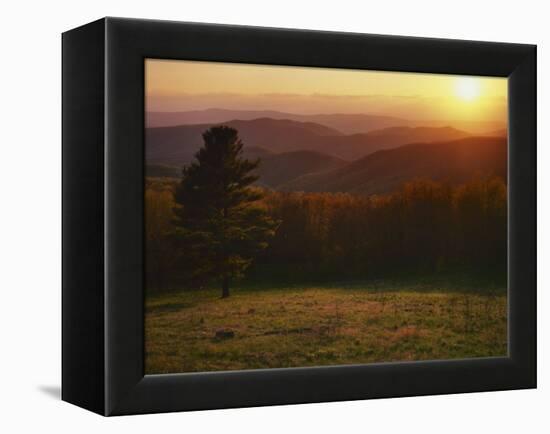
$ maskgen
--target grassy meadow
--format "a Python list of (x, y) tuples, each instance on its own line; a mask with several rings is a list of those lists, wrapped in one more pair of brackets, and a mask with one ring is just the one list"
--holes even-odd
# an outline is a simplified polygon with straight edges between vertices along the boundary
[(248, 284), (234, 286), (231, 297), (222, 299), (218, 288), (198, 291), (174, 291), (148, 295), (146, 302), (146, 370), (147, 374), (334, 365), (382, 362), (504, 356), (507, 352), (507, 302), (505, 285), (499, 286), (482, 281), (455, 277), (402, 280), (375, 280), (342, 284), (261, 286)]

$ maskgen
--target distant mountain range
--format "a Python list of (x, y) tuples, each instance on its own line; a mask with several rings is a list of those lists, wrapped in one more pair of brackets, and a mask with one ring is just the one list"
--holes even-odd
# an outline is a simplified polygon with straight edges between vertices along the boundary
[[(299, 114), (269, 110), (239, 110), (213, 108), (204, 110), (173, 112), (146, 112), (146, 128), (201, 124), (216, 124), (233, 120), (252, 120), (260, 118), (283, 119), (292, 120), (298, 122), (309, 122), (321, 124), (346, 134), (353, 134), (366, 133), (374, 130), (395, 127), (407, 126), (412, 127), (442, 127), (448, 125), (450, 121), (432, 120), (422, 120), (406, 119), (397, 117), (373, 114), (349, 114), (345, 113), (325, 114)], [(504, 128), (501, 123), (488, 121), (455, 121), (451, 123), (456, 127), (477, 135)]]
[[(507, 179), (507, 140), (502, 137), (471, 137), (464, 139), (435, 143), (422, 143), (410, 144), (387, 150), (378, 151), (366, 157), (350, 162), (313, 151), (298, 151), (274, 154), (260, 148), (252, 148), (250, 153), (245, 152), (246, 158), (262, 158), (257, 172), (260, 177), (258, 184), (266, 187), (284, 191), (327, 192), (345, 192), (357, 194), (385, 194), (398, 188), (403, 183), (416, 178), (423, 178), (459, 184), (467, 181), (478, 175), (484, 176), (495, 175)], [(181, 177), (181, 167), (148, 164), (147, 175), (161, 177)]]
[[(358, 134), (345, 134), (335, 127), (315, 122), (261, 117), (248, 120), (233, 120), (221, 123), (237, 129), (244, 144), (243, 153), (245, 158), (261, 160), (257, 172), (259, 176), (258, 185), (284, 191), (329, 192), (345, 192), (363, 194), (383, 194), (393, 191), (403, 183), (414, 178), (425, 178), (461, 183), (478, 174), (484, 175), (493, 174), (506, 178), (507, 156), (506, 129), (489, 130), (486, 134), (473, 136), (464, 131), (449, 126), (431, 127), (392, 126)], [(146, 128), (146, 175), (154, 177), (180, 177), (182, 167), (192, 161), (203, 142), (202, 133), (209, 128), (220, 123), (203, 123), (199, 124)], [(185, 112), (194, 114), (186, 119), (202, 119), (203, 112)]]
[[(335, 137), (341, 136), (340, 132), (320, 124), (296, 122), (288, 120), (277, 120), (266, 118), (262, 118), (249, 121), (234, 120), (223, 124), (237, 129), (240, 137), (246, 146), (261, 147), (273, 152), (285, 152), (311, 148), (311, 144), (317, 138), (325, 135)], [(146, 157), (148, 162), (164, 164), (186, 164), (191, 161), (203, 142), (201, 133), (216, 124), (201, 124), (197, 125), (185, 125), (173, 127), (146, 128)]]
[(262, 118), (268, 118), (278, 120), (290, 120), (298, 122), (309, 122), (321, 124), (347, 134), (362, 133), (375, 129), (397, 126), (412, 125), (410, 121), (396, 117), (364, 114), (321, 114), (307, 115), (267, 110), (238, 110), (216, 109), (208, 109), (204, 110), (179, 112), (147, 112), (146, 117), (146, 124), (147, 128), (183, 125), (220, 123), (232, 120), (252, 120)]
[(422, 143), (405, 145), (393, 149), (380, 151), (336, 169), (318, 173), (306, 174), (285, 183), (278, 188), (284, 191), (328, 192), (344, 192), (360, 194), (381, 194), (391, 192), (407, 181), (417, 178), (423, 178), (460, 184), (478, 175), (496, 175), (506, 179), (507, 173), (507, 140), (501, 137), (470, 137), (465, 139), (436, 143)]
[[(296, 151), (277, 154), (274, 154), (264, 149), (255, 147), (249, 149), (245, 148), (244, 157), (250, 159), (260, 159), (260, 163), (256, 173), (259, 177), (257, 184), (266, 187), (276, 189), (282, 184), (309, 173), (315, 173), (334, 169), (345, 166), (347, 162), (337, 158), (313, 151)], [(146, 175), (150, 177), (160, 177), (177, 178), (181, 177), (182, 167), (159, 164), (147, 164), (146, 169)]]
[(317, 152), (303, 150), (265, 156), (261, 160), (257, 172), (260, 177), (258, 183), (262, 185), (273, 188), (277, 188), (281, 185), (306, 174), (313, 173), (322, 172), (346, 166), (347, 162), (341, 159)]
[(409, 143), (420, 142), (429, 142), (446, 141), (469, 137), (469, 133), (447, 126), (445, 127), (392, 127), (379, 130), (375, 130), (368, 133), (337, 136), (324, 136), (319, 138), (311, 144), (318, 151), (337, 156), (350, 161), (363, 157), (379, 150), (387, 149)]
[[(260, 147), (274, 153), (290, 152), (307, 150), (323, 153), (331, 156), (350, 161), (363, 157), (373, 152), (413, 142), (445, 141), (467, 137), (468, 133), (449, 127), (434, 128), (430, 127), (392, 127), (363, 134), (344, 135), (337, 130), (317, 123), (264, 118), (245, 121), (237, 120), (222, 123), (237, 129), (245, 147)], [(196, 125), (183, 125), (172, 127), (146, 128), (146, 157), (149, 164), (183, 165), (189, 163), (202, 144), (202, 133), (215, 124), (200, 124)]]

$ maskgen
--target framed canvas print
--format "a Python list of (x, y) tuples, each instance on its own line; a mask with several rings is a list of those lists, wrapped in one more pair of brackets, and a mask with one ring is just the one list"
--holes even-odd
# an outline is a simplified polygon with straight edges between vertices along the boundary
[(63, 33), (63, 399), (103, 415), (113, 415), (529, 388), (536, 387), (536, 48), (529, 45), (416, 38), (107, 18)]

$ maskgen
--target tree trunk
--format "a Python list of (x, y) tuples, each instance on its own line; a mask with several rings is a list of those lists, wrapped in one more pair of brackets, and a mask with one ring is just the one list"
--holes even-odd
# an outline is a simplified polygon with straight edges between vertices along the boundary
[(230, 293), (229, 292), (229, 277), (225, 276), (223, 279), (222, 284), (222, 298), (226, 298), (229, 297)]

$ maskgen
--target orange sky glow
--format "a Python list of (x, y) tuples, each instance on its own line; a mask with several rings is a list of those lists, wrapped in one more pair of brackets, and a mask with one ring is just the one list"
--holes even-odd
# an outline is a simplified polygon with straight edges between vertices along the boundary
[(146, 111), (182, 111), (218, 108), (245, 110), (272, 110), (305, 114), (332, 113), (361, 113), (386, 115), (419, 120), (444, 120), (450, 123), (464, 121), (490, 121), (507, 126), (507, 78), (465, 76), (301, 67), (275, 66), (170, 60), (147, 59), (145, 63)]

